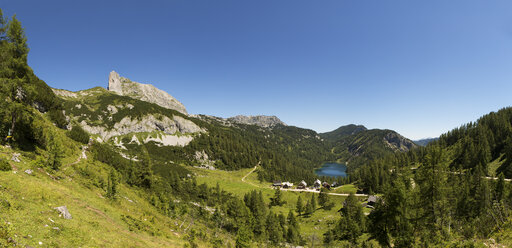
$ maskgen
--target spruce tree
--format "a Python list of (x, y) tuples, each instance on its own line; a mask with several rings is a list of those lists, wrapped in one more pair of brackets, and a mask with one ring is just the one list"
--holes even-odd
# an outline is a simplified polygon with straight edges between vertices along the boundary
[(318, 197), (318, 201), (320, 206), (324, 209), (326, 210), (330, 210), (331, 209), (333, 205), (330, 201), (328, 194), (326, 193), (326, 189), (324, 188), (322, 188)]
[(495, 200), (499, 202), (502, 201), (505, 195), (505, 178), (503, 174), (504, 173), (500, 173), (498, 177), (498, 180), (496, 184), (495, 191)]
[(243, 225), (238, 228), (236, 239), (236, 248), (247, 248), (251, 246), (252, 234), (250, 228), (245, 225)]
[(317, 207), (317, 202), (315, 194), (312, 194), (310, 202), (312, 210), (314, 211), (312, 212), (316, 211)]
[(304, 209), (303, 202), (301, 197), (300, 194), (297, 200), (296, 206), (296, 210), (299, 216), (300, 216)]
[(284, 204), (285, 203), (282, 199), (281, 193), (280, 189), (276, 188), (278, 189), (275, 189), (275, 192), (274, 196), (271, 200), (271, 206), (280, 206)]
[(269, 241), (270, 241), (275, 245), (276, 245), (282, 242), (283, 236), (283, 231), (281, 226), (275, 213), (271, 212), (267, 217), (266, 225), (266, 229)]
[(118, 188), (119, 178), (117, 172), (116, 173), (115, 169), (111, 169), (110, 173), (109, 174), (107, 188), (107, 197), (111, 199), (116, 199), (117, 191), (118, 193)]

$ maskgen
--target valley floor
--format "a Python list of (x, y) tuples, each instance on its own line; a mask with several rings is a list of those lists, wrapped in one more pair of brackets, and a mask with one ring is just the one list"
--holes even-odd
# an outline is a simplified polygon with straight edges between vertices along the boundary
[[(276, 191), (266, 182), (260, 182), (257, 178), (256, 170), (257, 166), (249, 169), (244, 169), (236, 171), (211, 170), (195, 168), (191, 170), (196, 174), (198, 184), (206, 183), (209, 186), (214, 187), (218, 184), (221, 188), (238, 196), (243, 198), (244, 195), (254, 190), (261, 191), (266, 202), (269, 203)], [(349, 193), (355, 193), (356, 189), (353, 185), (344, 185), (335, 189), (329, 196), (334, 205), (330, 210), (317, 209), (311, 217), (298, 217), (301, 233), (308, 240), (308, 245), (321, 244), (323, 237), (323, 233), (333, 226), (340, 216), (338, 212)], [(312, 193), (317, 195), (318, 191), (302, 190), (290, 190), (282, 189), (282, 198), (286, 203), (282, 206), (275, 206), (271, 208), (271, 211), (284, 214), (286, 216), (290, 210), (295, 210), (298, 197), (300, 196), (304, 203), (311, 198)], [(357, 195), (361, 201), (366, 200), (367, 195)], [(369, 214), (370, 210), (365, 208), (365, 212)]]

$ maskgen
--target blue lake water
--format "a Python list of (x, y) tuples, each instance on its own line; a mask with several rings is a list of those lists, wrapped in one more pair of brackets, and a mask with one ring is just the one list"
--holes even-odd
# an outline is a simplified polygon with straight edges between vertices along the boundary
[(315, 174), (319, 176), (341, 177), (345, 177), (347, 176), (346, 171), (346, 166), (342, 164), (336, 163), (334, 163), (330, 162), (332, 163), (327, 163), (323, 164), (321, 168), (317, 169), (315, 169)]

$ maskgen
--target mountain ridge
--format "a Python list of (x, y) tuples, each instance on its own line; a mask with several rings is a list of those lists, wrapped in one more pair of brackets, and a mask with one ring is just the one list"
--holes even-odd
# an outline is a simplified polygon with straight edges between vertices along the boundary
[(439, 139), (439, 137), (435, 137), (437, 138), (427, 138), (415, 140), (413, 140), (414, 143), (420, 146), (425, 146), (434, 141), (440, 140)]
[(274, 115), (270, 116), (262, 115), (254, 115), (256, 116), (250, 115), (249, 116), (243, 115), (235, 115), (237, 116), (227, 118), (228, 121), (230, 121), (241, 124), (252, 125), (256, 125), (262, 127), (272, 127), (278, 125), (288, 126), (283, 122), (278, 118), (278, 117)]

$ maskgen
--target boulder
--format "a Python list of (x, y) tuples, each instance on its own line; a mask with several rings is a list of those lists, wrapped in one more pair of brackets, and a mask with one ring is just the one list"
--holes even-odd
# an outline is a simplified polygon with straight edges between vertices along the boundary
[(61, 214), (63, 218), (68, 219), (72, 219), (72, 217), (66, 206), (62, 206), (54, 208)]
[(11, 160), (15, 162), (21, 162), (20, 158), (21, 154), (19, 153), (14, 153), (12, 156)]

